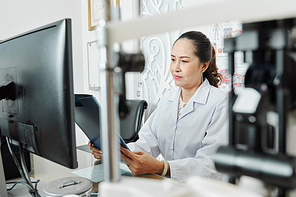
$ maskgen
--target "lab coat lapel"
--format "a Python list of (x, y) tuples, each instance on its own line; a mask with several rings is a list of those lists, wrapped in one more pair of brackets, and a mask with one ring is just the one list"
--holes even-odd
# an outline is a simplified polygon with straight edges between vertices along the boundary
[(174, 89), (171, 95), (168, 99), (169, 102), (171, 102), (171, 106), (170, 111), (171, 116), (173, 119), (175, 123), (177, 121), (178, 109), (178, 103), (181, 90), (181, 88), (176, 88), (178, 89)]
[(207, 79), (205, 79), (205, 80), (200, 86), (195, 93), (188, 102), (183, 110), (181, 114), (180, 119), (182, 118), (193, 111), (194, 111), (195, 107), (195, 103), (197, 105), (204, 105), (206, 104), (210, 89), (210, 85)]

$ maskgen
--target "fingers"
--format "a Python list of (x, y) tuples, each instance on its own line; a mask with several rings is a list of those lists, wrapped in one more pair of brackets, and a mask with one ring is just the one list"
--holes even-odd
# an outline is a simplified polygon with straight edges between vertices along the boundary
[(90, 146), (90, 150), (91, 150), (94, 157), (94, 158), (99, 159), (103, 158), (102, 157), (102, 152), (98, 147), (97, 149), (91, 141), (89, 141), (88, 144)]
[(149, 172), (149, 168), (147, 172), (146, 164), (143, 162), (143, 158), (144, 153), (143, 151), (135, 152), (131, 152), (125, 148), (123, 147), (120, 148), (121, 152), (121, 157), (124, 161), (133, 174), (137, 175), (142, 174), (148, 173)]
[(121, 156), (122, 159), (126, 164), (130, 170), (132, 170), (134, 161), (131, 157), (133, 156), (133, 153), (128, 150), (125, 148), (121, 146), (120, 148)]
[(132, 155), (133, 156), (132, 152), (120, 145), (120, 149), (121, 153), (122, 153), (128, 157), (132, 159), (133, 159)]
[(132, 162), (132, 160), (129, 156), (125, 155), (122, 151), (121, 153), (121, 157), (126, 163), (131, 162)]
[(121, 156), (122, 160), (126, 163), (130, 163), (126, 160), (131, 158), (126, 157), (126, 155), (124, 155), (121, 151)]
[(102, 157), (102, 151), (99, 149), (96, 148), (92, 150), (91, 148), (93, 156), (97, 159), (101, 159)]
[(91, 142), (89, 142), (88, 145), (90, 146), (90, 150), (97, 152), (102, 153), (101, 149), (98, 148), (94, 146), (95, 145)]
[(94, 158), (98, 159), (102, 159), (102, 154), (99, 154), (95, 152), (92, 152), (92, 153), (94, 157)]
[(140, 151), (136, 152), (132, 152), (136, 155), (144, 155), (146, 153), (143, 151)]

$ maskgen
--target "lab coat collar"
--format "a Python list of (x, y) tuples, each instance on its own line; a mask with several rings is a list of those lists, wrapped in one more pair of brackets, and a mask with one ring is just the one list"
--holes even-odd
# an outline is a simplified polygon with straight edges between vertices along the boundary
[[(209, 83), (207, 79), (205, 79), (203, 83), (200, 86), (195, 93), (188, 102), (185, 108), (183, 110), (180, 119), (189, 113), (194, 110), (194, 103), (198, 103), (202, 105), (205, 105), (207, 102), (208, 97), (211, 85)], [(171, 114), (174, 120), (177, 120), (178, 106), (179, 97), (181, 92), (181, 88), (179, 88), (175, 90), (175, 92), (167, 99), (172, 102), (173, 102), (172, 105), (173, 103), (171, 110)]]
[[(203, 83), (200, 86), (192, 97), (189, 101), (192, 100), (192, 102), (201, 103), (199, 104), (205, 105), (207, 101), (211, 85), (210, 84), (206, 78)], [(188, 103), (189, 105), (189, 102)]]
[[(191, 101), (199, 103), (205, 105), (207, 101), (208, 96), (210, 89), (211, 86), (207, 79), (204, 80), (204, 81), (197, 90), (191, 98), (188, 103)], [(173, 93), (172, 92), (171, 97), (168, 97), (168, 100), (172, 102), (178, 102), (181, 91), (181, 90), (180, 86), (179, 88), (175, 89)]]

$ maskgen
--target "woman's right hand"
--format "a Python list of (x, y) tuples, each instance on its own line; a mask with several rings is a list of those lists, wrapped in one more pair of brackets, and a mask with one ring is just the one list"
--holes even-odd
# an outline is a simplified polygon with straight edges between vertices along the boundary
[(94, 157), (94, 158), (99, 159), (103, 158), (102, 157), (102, 150), (100, 149), (95, 147), (94, 145), (90, 140), (88, 143), (89, 147), (90, 145), (90, 150), (91, 150)]

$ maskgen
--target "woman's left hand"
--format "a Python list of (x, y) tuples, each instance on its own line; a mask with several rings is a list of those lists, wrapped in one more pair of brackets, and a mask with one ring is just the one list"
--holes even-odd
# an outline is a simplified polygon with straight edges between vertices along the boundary
[(121, 153), (121, 157), (125, 162), (133, 174), (137, 175), (144, 174), (153, 173), (158, 174), (162, 174), (164, 167), (164, 166), (163, 162), (156, 159), (144, 151), (132, 152), (125, 148), (121, 146), (120, 147)]

